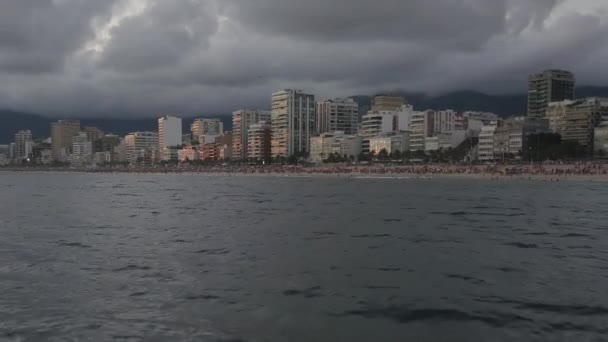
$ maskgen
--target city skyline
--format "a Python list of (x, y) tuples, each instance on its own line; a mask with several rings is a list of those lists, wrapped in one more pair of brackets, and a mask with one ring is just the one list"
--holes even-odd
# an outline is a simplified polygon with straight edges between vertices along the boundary
[[(598, 0), (535, 1), (510, 0), (453, 2), (449, 0), (401, 2), (383, 0), (377, 3), (333, 0), (302, 7), (298, 2), (267, 0), (254, 4), (237, 0), (223, 1), (211, 0), (163, 2), (157, 0), (61, 1), (29, 2), (10, 0), (3, 4), (2, 16), (7, 38), (0, 40), (0, 73), (7, 82), (0, 86), (0, 107), (52, 116), (75, 116), (92, 117), (110, 115), (139, 118), (154, 112), (197, 113), (203, 108), (212, 113), (231, 113), (230, 99), (239, 98), (243, 108), (265, 108), (266, 94), (285, 87), (300, 89), (334, 98), (398, 89), (436, 94), (462, 89), (482, 90), (491, 93), (517, 93), (523, 91), (525, 75), (544, 68), (562, 68), (574, 71), (581, 85), (603, 85), (608, 78), (606, 64), (607, 17), (602, 14), (608, 4)], [(28, 31), (27, 27), (37, 27), (36, 33)], [(349, 5), (350, 11), (335, 10)], [(49, 45), (47, 41), (57, 41), (61, 44)], [(272, 53), (285, 47), (284, 53)]]

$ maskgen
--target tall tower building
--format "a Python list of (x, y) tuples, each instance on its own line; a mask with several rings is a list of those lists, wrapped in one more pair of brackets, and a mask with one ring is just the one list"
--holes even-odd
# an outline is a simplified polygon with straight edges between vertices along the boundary
[(232, 146), (233, 150), (233, 159), (238, 160), (243, 160), (248, 158), (248, 134), (250, 126), (263, 122), (271, 122), (271, 113), (268, 111), (244, 109), (233, 112), (233, 124), (232, 128), (233, 140)]
[(315, 127), (315, 100), (314, 95), (305, 93), (299, 90), (286, 89), (277, 92), (272, 95), (272, 110), (271, 115), (272, 137), (272, 156), (278, 156), (287, 157), (303, 151), (309, 152), (310, 138), (314, 135)]
[(32, 134), (30, 130), (22, 130), (15, 134), (15, 158), (20, 159), (24, 159), (28, 158), (31, 152), (32, 140)]
[(170, 116), (166, 116), (158, 119), (158, 133), (159, 147), (160, 149), (182, 145), (182, 119), (177, 117)]
[(540, 73), (530, 75), (528, 81), (529, 86), (528, 95), (528, 117), (538, 119), (545, 118), (548, 105), (551, 102), (558, 102), (566, 100), (574, 100), (575, 94), (575, 77), (571, 72), (562, 70), (547, 70)]
[(53, 159), (56, 161), (67, 162), (67, 158), (72, 154), (73, 150), (72, 145), (74, 136), (80, 132), (80, 121), (76, 120), (61, 120), (51, 124), (52, 152)]
[(316, 134), (339, 132), (343, 132), (347, 135), (356, 135), (358, 128), (358, 105), (353, 99), (349, 98), (344, 99), (338, 98), (317, 103), (317, 118), (316, 123), (317, 127)]

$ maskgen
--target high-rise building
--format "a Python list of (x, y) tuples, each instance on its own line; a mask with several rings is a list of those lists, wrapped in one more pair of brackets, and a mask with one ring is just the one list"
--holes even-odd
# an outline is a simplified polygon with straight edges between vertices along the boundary
[(89, 165), (92, 161), (93, 152), (92, 151), (92, 144), (88, 137), (87, 132), (82, 132), (72, 137), (72, 148), (73, 150), (70, 156), (70, 163), (75, 166), (82, 166)]
[(351, 98), (337, 98), (324, 101), (318, 103), (316, 113), (317, 117), (316, 122), (317, 127), (316, 134), (339, 132), (343, 132), (348, 135), (352, 135), (357, 134), (358, 126), (358, 104)]
[(53, 160), (61, 162), (67, 162), (69, 157), (73, 151), (72, 147), (73, 137), (80, 132), (80, 121), (76, 120), (61, 120), (51, 124), (51, 132), (52, 144)]
[(84, 127), (83, 131), (86, 133), (87, 137), (90, 142), (94, 142), (99, 139), (103, 137), (105, 134), (103, 131), (96, 127), (92, 127), (88, 126), (90, 127)]
[(252, 124), (248, 127), (247, 140), (247, 159), (254, 161), (268, 161), (272, 157), (271, 152), (271, 125), (264, 121)]
[(498, 126), (498, 122), (496, 120), (482, 126), (481, 131), (479, 135), (478, 152), (480, 162), (481, 161), (491, 161), (495, 159), (494, 153), (495, 147), (494, 138), (495, 132)]
[(435, 112), (431, 110), (426, 110), (428, 111), (416, 112), (414, 113), (411, 120), (410, 139), (410, 151), (422, 151), (426, 150), (426, 138), (433, 135), (434, 126), (434, 122)]
[(248, 159), (248, 133), (251, 125), (262, 123), (269, 123), (271, 120), (271, 112), (269, 111), (244, 109), (233, 112), (233, 124), (232, 128), (233, 136), (233, 141), (232, 145), (233, 151), (233, 159), (238, 160)]
[(164, 161), (177, 160), (178, 156), (177, 150), (181, 149), (183, 135), (182, 134), (182, 119), (174, 116), (166, 116), (158, 119), (158, 138), (160, 158)]
[(166, 116), (158, 119), (158, 134), (159, 148), (162, 149), (168, 147), (173, 147), (177, 146), (182, 145), (182, 119), (177, 117), (171, 116)]
[(310, 138), (314, 135), (315, 127), (315, 99), (314, 95), (305, 93), (299, 90), (286, 89), (272, 94), (272, 110), (271, 114), (272, 138), (272, 155), (286, 157), (302, 152), (309, 152)]
[(124, 145), (125, 160), (132, 164), (151, 163), (152, 159), (159, 147), (159, 135), (155, 132), (136, 132), (128, 134), (125, 138)]
[(32, 134), (30, 130), (22, 130), (15, 134), (15, 159), (26, 159), (31, 157), (32, 149), (33, 145), (32, 138)]
[(223, 122), (219, 119), (214, 119), (200, 118), (193, 121), (191, 126), (192, 138), (194, 140), (199, 141), (200, 144), (205, 144), (214, 143), (216, 138), (221, 137), (224, 133), (224, 129)]
[(373, 101), (372, 111), (395, 111), (406, 103), (405, 99), (403, 97), (393, 96), (376, 96)]
[(550, 102), (557, 102), (567, 100), (574, 100), (575, 96), (575, 77), (571, 72), (562, 70), (547, 70), (540, 73), (530, 75), (528, 81), (529, 86), (528, 95), (528, 117), (540, 119), (545, 118), (547, 108)]

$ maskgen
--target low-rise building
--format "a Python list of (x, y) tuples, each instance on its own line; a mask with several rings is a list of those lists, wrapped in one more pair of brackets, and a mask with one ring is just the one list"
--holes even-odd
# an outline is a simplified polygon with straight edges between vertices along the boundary
[(199, 148), (196, 146), (186, 146), (179, 151), (178, 152), (178, 158), (180, 162), (182, 162), (197, 161), (201, 159), (200, 154)]
[(333, 133), (325, 133), (319, 136), (311, 138), (310, 144), (311, 148), (310, 157), (310, 161), (314, 163), (321, 163), (325, 160), (332, 154), (337, 154), (341, 156), (353, 157), (355, 158), (362, 152), (362, 137), (351, 135), (347, 135), (342, 132), (335, 132)]

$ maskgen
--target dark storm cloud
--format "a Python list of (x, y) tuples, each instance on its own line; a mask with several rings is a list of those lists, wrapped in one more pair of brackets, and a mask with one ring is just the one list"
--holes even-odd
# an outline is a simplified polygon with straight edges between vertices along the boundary
[(0, 4), (0, 75), (4, 81), (0, 86), (0, 106), (59, 115), (140, 115), (153, 116), (168, 112), (184, 114), (230, 112), (240, 107), (268, 107), (270, 92), (287, 87), (301, 88), (316, 93), (319, 98), (371, 93), (386, 89), (439, 92), (464, 89), (501, 92), (525, 91), (525, 80), (528, 73), (549, 67), (569, 68), (576, 72), (581, 83), (608, 84), (608, 53), (606, 16), (592, 10), (580, 15), (572, 11), (575, 6), (564, 6), (575, 1), (580, 9), (595, 5), (607, 8), (605, 1), (585, 0), (307, 0), (103, 0), (6, 0)]
[(518, 1), (510, 0), (411, 0), (407, 1), (399, 0), (319, 0), (297, 1), (275, 0), (225, 0), (235, 5), (228, 10), (247, 26), (264, 34), (280, 35), (311, 40), (367, 42), (371, 40), (380, 40), (405, 41), (448, 46), (464, 49), (478, 48), (493, 36), (504, 32), (508, 24), (507, 14), (514, 13), (518, 21), (510, 23), (523, 27), (529, 26), (531, 20), (543, 20), (556, 4), (557, 0)]
[(93, 1), (81, 0), (1, 0), (0, 5), (0, 70), (5, 72), (18, 73), (26, 73), (49, 72), (62, 67), (66, 57), (76, 50), (81, 47), (82, 43), (94, 33), (91, 24), (93, 16), (106, 16), (114, 0)]
[(186, 58), (200, 50), (208, 47), (208, 39), (217, 29), (217, 17), (215, 12), (210, 8), (212, 4), (208, 1), (178, 1), (155, 0), (149, 2), (148, 6), (140, 15), (125, 19), (121, 24), (110, 31), (112, 39), (102, 55), (102, 66), (121, 71), (134, 72), (140, 72), (156, 68), (171, 67), (178, 65), (182, 59)]

